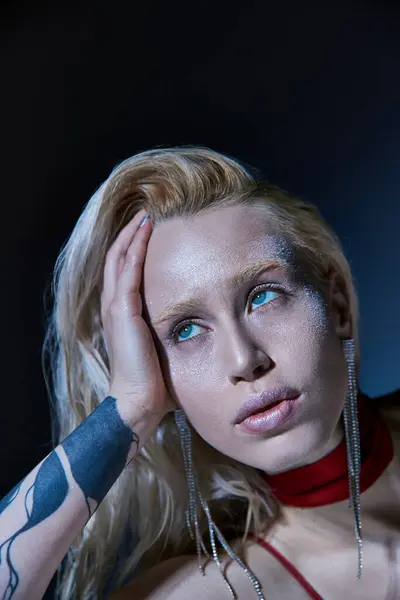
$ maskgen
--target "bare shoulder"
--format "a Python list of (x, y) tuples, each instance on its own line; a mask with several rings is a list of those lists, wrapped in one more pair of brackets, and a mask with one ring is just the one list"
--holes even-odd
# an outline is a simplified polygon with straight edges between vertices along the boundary
[(199, 600), (207, 597), (207, 600), (216, 600), (222, 598), (225, 586), (220, 573), (221, 582), (217, 582), (217, 569), (210, 563), (206, 568), (206, 576), (202, 575), (198, 567), (197, 557), (190, 555), (186, 555), (169, 559), (157, 565), (140, 575), (121, 591), (109, 597), (108, 600), (163, 600), (167, 599), (172, 600)]
[[(178, 600), (188, 597), (187, 590), (187, 584), (191, 585), (194, 578), (195, 570), (195, 557), (186, 555), (169, 559), (156, 565), (137, 577), (122, 590), (110, 596), (107, 600), (160, 600), (166, 598), (173, 600)], [(190, 595), (195, 599), (197, 597), (194, 593)]]
[[(204, 577), (199, 570), (197, 557), (191, 555), (172, 558), (157, 565), (138, 577), (122, 590), (111, 596), (107, 600), (175, 600), (205, 600), (229, 600), (231, 595), (219, 569), (213, 561), (207, 564)], [(268, 600), (280, 600), (284, 597), (302, 600), (309, 597), (293, 578), (288, 576), (287, 572), (280, 563), (256, 544), (250, 544), (246, 552), (246, 561), (261, 584)], [(235, 561), (228, 563), (225, 573), (236, 594), (237, 599), (243, 600), (256, 600), (257, 596), (252, 584), (244, 571)]]

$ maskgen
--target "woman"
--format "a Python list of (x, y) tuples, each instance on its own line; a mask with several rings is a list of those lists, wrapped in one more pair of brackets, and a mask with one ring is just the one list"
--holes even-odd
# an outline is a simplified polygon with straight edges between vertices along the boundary
[(40, 598), (58, 565), (71, 547), (60, 571), (60, 598), (161, 599), (213, 598), (374, 599), (400, 597), (389, 551), (397, 553), (400, 517), (400, 485), (398, 461), (399, 417), (397, 401), (371, 401), (358, 391), (357, 301), (348, 264), (338, 241), (315, 208), (254, 177), (248, 169), (228, 157), (204, 148), (170, 148), (142, 153), (122, 163), (88, 203), (56, 266), (54, 316), (45, 348), (50, 352), (58, 416), (60, 445), (4, 499), (1, 520), (1, 588), (6, 598)]

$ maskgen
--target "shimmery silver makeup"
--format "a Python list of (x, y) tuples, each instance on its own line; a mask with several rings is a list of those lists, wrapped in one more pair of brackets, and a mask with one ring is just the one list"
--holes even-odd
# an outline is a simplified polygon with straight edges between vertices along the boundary
[[(153, 231), (145, 264), (145, 294), (150, 320), (162, 313), (168, 303), (176, 303), (193, 298), (199, 300), (202, 315), (188, 313), (187, 317), (198, 317), (207, 330), (194, 341), (164, 346), (172, 387), (177, 400), (200, 435), (214, 448), (242, 462), (269, 472), (283, 471), (296, 465), (300, 457), (308, 456), (330, 436), (332, 424), (339, 417), (346, 386), (346, 369), (339, 341), (330, 323), (327, 306), (310, 273), (311, 269), (285, 236), (276, 231), (269, 215), (259, 207), (233, 206), (187, 219), (176, 219), (162, 223)], [(250, 395), (278, 385), (291, 386), (302, 391), (304, 402), (298, 424), (284, 434), (249, 440), (237, 435), (230, 424), (241, 403)], [(281, 301), (249, 311), (247, 302), (252, 286), (270, 282), (280, 283), (288, 291)], [(238, 289), (228, 283), (235, 274), (246, 265), (279, 260), (286, 268), (271, 271)], [(161, 338), (166, 331), (157, 330)]]
[(273, 257), (294, 268), (296, 264), (296, 254), (295, 250), (293, 246), (288, 239), (281, 236), (275, 235), (266, 235), (266, 242), (268, 246), (268, 250), (270, 253), (273, 248)]
[(320, 291), (310, 284), (306, 284), (304, 287), (304, 293), (309, 302), (310, 308), (313, 314), (313, 320), (316, 327), (319, 331), (326, 334), (329, 328), (329, 323), (328, 306), (325, 299)]

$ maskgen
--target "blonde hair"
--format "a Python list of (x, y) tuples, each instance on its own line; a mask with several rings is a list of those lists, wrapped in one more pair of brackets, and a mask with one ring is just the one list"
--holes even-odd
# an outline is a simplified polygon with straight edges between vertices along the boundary
[[(176, 216), (194, 215), (206, 210), (242, 203), (263, 202), (270, 212), (277, 227), (303, 254), (316, 275), (324, 282), (331, 271), (335, 272), (349, 303), (353, 326), (353, 337), (357, 340), (358, 306), (349, 266), (337, 238), (314, 207), (254, 176), (249, 169), (235, 160), (206, 148), (179, 147), (153, 150), (136, 155), (117, 166), (106, 181), (91, 198), (56, 263), (53, 287), (54, 306), (44, 348), (44, 357), (48, 362), (58, 422), (58, 441), (62, 441), (92, 412), (107, 395), (109, 380), (109, 368), (100, 315), (100, 297), (105, 257), (108, 249), (120, 231), (140, 209), (145, 208), (150, 212), (154, 223)], [(59, 589), (60, 599), (103, 597), (106, 584), (111, 581), (107, 591), (117, 590), (140, 567), (145, 568), (166, 557), (192, 551), (191, 541), (187, 534), (185, 516), (188, 500), (178, 432), (171, 415), (167, 415), (135, 460), (124, 470), (79, 537), (65, 562)], [(224, 456), (209, 446), (193, 431), (193, 462), (205, 500), (209, 502), (215, 522), (233, 539), (249, 531), (258, 533), (279, 517), (279, 506), (270, 493), (257, 470)], [(122, 550), (125, 539), (130, 539), (133, 546), (124, 556)], [(205, 530), (206, 521), (200, 520), (200, 529)]]

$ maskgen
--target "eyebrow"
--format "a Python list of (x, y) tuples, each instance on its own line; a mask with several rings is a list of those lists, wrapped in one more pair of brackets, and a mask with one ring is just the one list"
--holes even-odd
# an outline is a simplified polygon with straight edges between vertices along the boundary
[[(250, 280), (255, 279), (262, 274), (277, 269), (287, 269), (289, 263), (277, 260), (271, 261), (261, 261), (243, 266), (237, 273), (227, 279), (228, 285), (239, 288), (244, 286)], [(199, 298), (194, 298), (168, 304), (157, 316), (153, 321), (153, 326), (158, 326), (168, 321), (173, 321), (181, 319), (188, 316), (195, 309), (204, 306), (204, 302)]]

